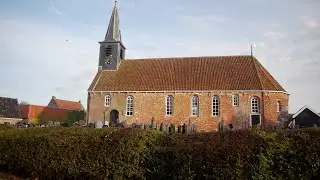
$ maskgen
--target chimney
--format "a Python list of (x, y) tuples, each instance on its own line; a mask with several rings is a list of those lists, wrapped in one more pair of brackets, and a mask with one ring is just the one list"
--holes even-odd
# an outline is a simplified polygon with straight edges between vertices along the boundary
[(52, 96), (52, 99), (56, 99), (56, 97), (54, 96)]
[(77, 101), (80, 103), (81, 103), (81, 100)]

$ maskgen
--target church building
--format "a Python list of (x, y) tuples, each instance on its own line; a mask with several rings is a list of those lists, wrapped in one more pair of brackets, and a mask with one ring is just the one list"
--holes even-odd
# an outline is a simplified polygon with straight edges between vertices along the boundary
[(122, 41), (117, 6), (115, 4), (105, 38), (100, 43), (100, 49), (99, 62), (96, 74), (88, 90), (88, 104), (87, 113), (88, 123), (98, 122), (110, 126), (120, 122), (126, 124), (151, 124), (152, 118), (157, 123), (181, 125), (190, 123), (195, 124), (198, 131), (216, 131), (220, 122), (224, 122), (227, 125), (245, 124), (249, 126), (259, 125), (263, 127), (277, 123), (282, 112), (286, 113), (288, 108), (289, 94), (273, 77), (253, 55), (246, 55), (198, 57), (176, 57), (144, 59), (126, 59), (126, 47)]

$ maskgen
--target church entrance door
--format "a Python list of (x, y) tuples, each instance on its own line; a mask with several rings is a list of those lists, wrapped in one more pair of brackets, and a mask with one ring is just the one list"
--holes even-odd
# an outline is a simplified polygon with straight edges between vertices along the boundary
[(119, 116), (119, 112), (117, 110), (113, 110), (110, 112), (110, 116), (109, 127), (113, 127), (116, 126), (119, 122), (118, 123)]
[(253, 114), (255, 115), (251, 115), (251, 126), (256, 127), (254, 126), (261, 125), (261, 116), (258, 114)]

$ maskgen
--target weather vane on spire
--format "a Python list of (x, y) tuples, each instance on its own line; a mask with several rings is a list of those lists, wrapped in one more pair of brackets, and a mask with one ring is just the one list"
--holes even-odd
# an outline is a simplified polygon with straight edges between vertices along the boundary
[(119, 1), (115, 0), (115, 6), (117, 6), (117, 2)]
[(253, 55), (253, 47), (257, 47), (256, 46), (255, 44), (249, 44), (250, 46), (250, 53), (252, 57)]

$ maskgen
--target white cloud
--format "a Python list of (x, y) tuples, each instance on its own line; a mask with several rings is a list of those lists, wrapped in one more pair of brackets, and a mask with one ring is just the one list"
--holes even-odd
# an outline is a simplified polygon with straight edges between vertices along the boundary
[(60, 11), (56, 6), (56, 5), (53, 0), (50, 0), (50, 3), (49, 10), (59, 16), (61, 16), (65, 14), (65, 12)]
[(206, 24), (215, 23), (222, 23), (226, 22), (230, 20), (229, 18), (214, 14), (206, 14), (202, 15), (195, 16), (189, 15), (182, 15), (181, 14), (180, 19), (185, 21), (189, 23), (202, 23)]
[(317, 19), (311, 16), (303, 16), (299, 18), (303, 21), (303, 22), (308, 28), (315, 29), (320, 28), (320, 19)]
[(269, 32), (265, 32), (264, 35), (265, 37), (274, 39), (275, 40), (279, 40), (285, 37), (285, 35), (279, 32), (267, 31)]
[(119, 9), (123, 9), (121, 8), (128, 9), (132, 9), (136, 8), (137, 4), (137, 0), (132, 0), (128, 1), (124, 1), (126, 2), (122, 1), (118, 1), (118, 5)]
[(208, 31), (213, 30), (211, 29), (219, 27), (218, 24), (225, 23), (231, 20), (227, 17), (215, 14), (211, 14), (193, 15), (184, 15), (182, 14), (177, 17), (177, 18), (179, 22), (189, 30), (193, 30), (199, 32), (199, 31), (203, 32), (207, 30)]
[[(11, 61), (0, 61), (2, 72), (7, 74), (1, 74), (2, 77), (7, 76), (9, 80), (1, 80), (1, 84), (14, 91), (8, 95), (14, 95), (31, 103), (47, 104), (44, 102), (40, 102), (39, 99), (47, 99), (53, 95), (63, 98), (70, 99), (74, 99), (78, 100), (80, 98), (84, 102), (86, 98), (86, 91), (96, 71), (98, 52), (98, 46), (96, 41), (82, 37), (73, 36), (73, 32), (66, 32), (57, 27), (32, 21), (16, 20), (0, 20), (1, 27), (8, 27), (0, 31), (0, 46), (3, 47), (0, 51), (3, 56), (14, 60), (14, 67), (8, 71), (3, 71), (5, 67), (10, 65)], [(72, 38), (72, 44), (65, 41)], [(32, 93), (25, 91), (32, 89)], [(24, 74), (19, 74), (24, 71)], [(87, 73), (84, 76), (83, 72)], [(3, 94), (8, 94), (7, 91)]]
[(320, 77), (318, 72), (320, 72), (320, 55), (319, 51), (320, 45), (320, 33), (314, 29), (315, 26), (310, 27), (310, 22), (305, 19), (299, 25), (300, 18), (294, 22), (296, 24), (285, 23), (281, 26), (276, 28), (273, 32), (278, 32), (286, 35), (282, 36), (280, 41), (276, 38), (274, 38), (272, 33), (269, 33), (270, 36), (265, 36), (265, 43), (266, 45), (262, 51), (259, 50), (258, 54), (262, 57), (268, 69), (289, 93), (291, 93), (290, 98), (290, 112), (295, 112), (304, 105), (308, 105), (315, 108), (315, 110), (320, 111), (320, 101), (318, 93), (315, 89), (320, 89)]

